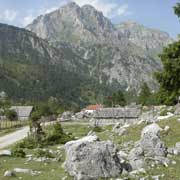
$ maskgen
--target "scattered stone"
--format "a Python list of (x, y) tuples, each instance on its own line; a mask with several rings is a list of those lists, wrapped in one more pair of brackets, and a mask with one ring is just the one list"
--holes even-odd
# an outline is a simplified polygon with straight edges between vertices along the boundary
[(93, 179), (104, 178), (115, 177), (121, 174), (122, 170), (122, 166), (121, 166), (119, 157), (118, 156), (117, 150), (114, 144), (110, 141), (104, 142), (99, 141), (98, 137), (96, 136), (88, 136), (83, 138), (76, 141), (71, 141), (65, 144), (66, 155), (65, 168), (69, 173), (73, 177), (78, 180), (89, 180)]
[(174, 114), (170, 112), (169, 113), (168, 111), (166, 116), (160, 116), (156, 118), (160, 121), (161, 120), (163, 120), (168, 119), (174, 116)]
[(62, 180), (66, 180), (67, 178), (67, 176), (66, 176), (61, 179)]
[(39, 171), (34, 171), (31, 169), (15, 168), (14, 169), (13, 171), (16, 173), (32, 174), (30, 175), (35, 176), (41, 174), (41, 172)]
[(180, 119), (178, 117), (177, 121), (180, 122)]
[(146, 172), (144, 168), (142, 168), (138, 170), (135, 170), (129, 173), (131, 174), (128, 175), (133, 176), (141, 173), (142, 174), (146, 174)]
[(4, 176), (5, 177), (15, 177), (16, 176), (14, 172), (12, 171), (5, 171)]
[(170, 131), (170, 127), (169, 126), (165, 126), (164, 131), (165, 132), (169, 132)]
[(173, 156), (174, 152), (174, 148), (168, 148), (167, 150), (168, 154), (172, 154)]
[(93, 136), (97, 134), (92, 130), (88, 132), (87, 136), (91, 136), (89, 135)]
[(120, 135), (118, 136), (122, 136), (126, 134), (127, 133), (127, 129), (126, 128), (130, 126), (128, 125), (124, 125), (123, 127), (121, 123), (117, 123), (113, 128), (113, 130), (112, 131), (118, 134)]
[(12, 154), (10, 150), (0, 150), (0, 156), (11, 156)]
[(128, 155), (128, 154), (123, 151), (119, 151), (118, 154), (119, 157), (122, 158), (127, 159)]
[(159, 180), (160, 179), (160, 175), (156, 175), (158, 176), (151, 176), (152, 180)]
[(178, 164), (175, 162), (177, 161), (172, 160), (174, 161), (170, 162), (174, 165)]
[(72, 119), (73, 113), (74, 112), (67, 111), (65, 112), (60, 116), (59, 116), (57, 120), (60, 121), (70, 121)]

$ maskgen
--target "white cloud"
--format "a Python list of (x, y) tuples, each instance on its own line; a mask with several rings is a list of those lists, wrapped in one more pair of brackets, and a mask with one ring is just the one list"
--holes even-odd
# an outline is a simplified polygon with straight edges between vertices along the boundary
[(105, 16), (111, 18), (118, 16), (130, 15), (132, 13), (129, 10), (129, 8), (127, 4), (120, 5), (120, 4), (114, 1), (115, 2), (111, 1), (97, 0), (72, 0), (75, 2), (79, 5), (82, 6), (86, 4), (89, 4), (95, 7), (97, 10), (102, 11)]
[(128, 11), (128, 5), (126, 4), (124, 5), (123, 5), (117, 9), (118, 16), (119, 15), (125, 15)]
[(14, 21), (17, 16), (17, 12), (14, 10), (7, 9), (5, 10), (0, 12), (0, 20), (2, 21), (6, 21), (10, 22)]
[(30, 9), (28, 11), (27, 9), (26, 16), (21, 18), (20, 23), (23, 27), (27, 26), (28, 24), (32, 23), (32, 22), (37, 16), (47, 14), (57, 9), (57, 7), (50, 7), (52, 8), (44, 9), (46, 8), (40, 9), (38, 11)]
[(37, 16), (47, 14), (55, 10), (71, 1), (73, 1), (79, 5), (80, 6), (86, 5), (87, 4), (91, 5), (101, 12), (103, 12), (104, 15), (109, 18), (113, 18), (119, 16), (126, 16), (131, 14), (131, 13), (127, 4), (123, 4), (121, 5), (114, 0), (108, 1), (109, 0), (104, 1), (106, 0), (60, 0), (56, 5), (45, 8), (45, 7), (38, 10), (33, 10), (31, 9), (27, 10), (26, 15), (25, 17), (21, 19), (21, 24), (22, 26), (26, 26), (32, 22)]
[(26, 16), (25, 16), (22, 21), (22, 24), (23, 26), (27, 26), (29, 24), (33, 21), (35, 17), (31, 14)]
[(50, 7), (52, 8), (45, 9), (43, 13), (42, 11), (42, 14), (47, 14), (52, 12), (58, 9), (58, 7)]

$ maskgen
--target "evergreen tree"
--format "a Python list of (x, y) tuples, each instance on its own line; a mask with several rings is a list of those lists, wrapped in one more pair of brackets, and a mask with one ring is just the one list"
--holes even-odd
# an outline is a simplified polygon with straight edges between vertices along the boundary
[(180, 18), (180, 3), (176, 3), (178, 4), (174, 7), (175, 14)]
[(124, 106), (126, 105), (126, 100), (124, 94), (121, 90), (118, 91), (112, 94), (112, 96), (108, 96), (104, 102), (104, 105), (108, 107), (113, 107), (117, 105)]
[[(164, 50), (162, 54), (160, 55), (164, 70), (161, 72), (156, 73), (156, 77), (160, 85), (160, 88), (158, 94), (158, 99), (159, 103), (162, 103), (170, 105), (177, 103), (177, 100), (180, 95), (180, 40), (178, 40), (178, 41), (171, 44), (166, 48)], [(180, 19), (180, 3), (176, 3), (178, 4), (174, 7), (175, 13)]]
[(151, 96), (152, 95), (150, 90), (147, 84), (146, 83), (142, 83), (144, 84), (142, 85), (140, 93), (138, 98), (138, 102), (143, 105), (149, 105)]

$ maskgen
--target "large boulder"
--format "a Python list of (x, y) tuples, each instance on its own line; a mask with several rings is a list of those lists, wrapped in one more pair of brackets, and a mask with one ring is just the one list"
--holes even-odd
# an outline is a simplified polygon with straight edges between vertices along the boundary
[(114, 144), (110, 141), (104, 142), (99, 141), (98, 137), (95, 135), (91, 136), (88, 136), (76, 141), (72, 141), (65, 144), (66, 155), (65, 168), (69, 173), (72, 176), (77, 180), (95, 180), (99, 178), (103, 178), (116, 177), (121, 174), (122, 170), (122, 167), (120, 163), (120, 160), (118, 156), (118, 152)]
[(164, 143), (161, 141), (160, 137), (160, 133), (162, 130), (157, 124), (153, 123), (153, 124), (146, 126), (143, 130), (141, 134), (140, 146), (141, 146), (144, 152), (144, 156), (147, 157), (157, 157), (161, 156), (165, 157), (167, 154), (167, 148), (166, 148)]
[(141, 134), (141, 138), (142, 138), (146, 135), (149, 134), (153, 136), (159, 136), (161, 131), (162, 131), (162, 127), (161, 129), (158, 124), (154, 123), (152, 124), (151, 124), (147, 126), (142, 130)]
[(162, 164), (167, 164), (168, 160), (166, 157), (167, 155), (167, 148), (166, 148), (164, 143), (161, 141), (160, 136), (161, 129), (157, 124), (153, 123), (153, 124), (147, 126), (142, 130), (141, 137), (140, 141), (137, 142), (135, 146), (131, 151), (128, 158), (132, 167), (132, 169), (137, 169), (141, 168), (145, 166), (145, 160), (148, 159), (158, 161)]

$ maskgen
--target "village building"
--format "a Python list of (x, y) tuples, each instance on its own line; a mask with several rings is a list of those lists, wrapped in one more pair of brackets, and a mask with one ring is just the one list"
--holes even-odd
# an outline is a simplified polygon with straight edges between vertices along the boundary
[(141, 111), (139, 107), (122, 107), (118, 108), (102, 108), (98, 110), (95, 111), (93, 119), (90, 121), (95, 125), (112, 125), (117, 123), (121, 123), (122, 125), (127, 124), (132, 124), (139, 121), (139, 116), (140, 118)]
[(33, 110), (33, 106), (12, 106), (10, 109), (15, 111), (17, 114), (17, 116), (18, 120), (29, 120), (31, 114)]
[(102, 106), (104, 105), (98, 104), (94, 105), (90, 105), (86, 107), (84, 111), (87, 113), (92, 113), (104, 107)]

